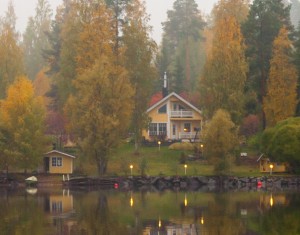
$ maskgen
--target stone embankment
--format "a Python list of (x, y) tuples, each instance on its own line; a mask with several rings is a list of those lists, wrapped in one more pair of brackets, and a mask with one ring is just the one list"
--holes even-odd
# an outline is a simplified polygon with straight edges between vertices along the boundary
[(281, 177), (277, 176), (251, 177), (247, 177), (209, 176), (211, 177), (203, 176), (198, 176), (180, 177), (176, 176), (172, 177), (153, 176), (149, 177), (138, 177), (109, 178), (77, 178), (64, 182), (64, 186), (69, 187), (83, 187), (87, 186), (91, 187), (108, 188), (118, 188), (126, 190), (145, 189), (149, 189), (164, 190), (168, 189), (185, 190), (201, 190), (205, 191), (224, 190), (238, 190), (259, 188), (266, 189), (270, 188), (285, 189), (300, 189), (300, 177)]

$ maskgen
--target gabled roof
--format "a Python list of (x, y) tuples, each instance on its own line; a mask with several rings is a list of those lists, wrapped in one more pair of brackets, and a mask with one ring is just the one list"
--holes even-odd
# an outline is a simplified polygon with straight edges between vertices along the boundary
[(65, 156), (72, 158), (74, 158), (75, 160), (76, 157), (72, 155), (65, 153), (57, 150), (54, 150), (50, 151), (46, 153), (45, 154), (45, 155), (49, 155), (50, 154), (55, 153)]
[(151, 97), (148, 107), (150, 107), (157, 103), (158, 102), (162, 99), (163, 99), (163, 95), (162, 92), (158, 92), (156, 93)]
[(201, 110), (200, 110), (193, 105), (189, 102), (177, 94), (178, 93), (173, 92), (171, 93), (147, 109), (147, 112), (150, 112), (151, 111), (162, 104), (166, 101), (173, 96), (180, 100), (181, 101), (188, 106), (201, 114)]

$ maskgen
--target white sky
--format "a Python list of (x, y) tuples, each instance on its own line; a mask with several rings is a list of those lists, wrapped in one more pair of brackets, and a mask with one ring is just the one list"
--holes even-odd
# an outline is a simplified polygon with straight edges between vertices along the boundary
[[(167, 10), (173, 9), (173, 4), (175, 0), (145, 0), (148, 14), (149, 14), (151, 19), (150, 21), (150, 25), (153, 26), (153, 33), (152, 35), (156, 42), (160, 43), (161, 36), (162, 30), (161, 22), (165, 21), (167, 17)], [(35, 8), (38, 0), (13, 0), (14, 5), (17, 18), (17, 31), (23, 32), (26, 26), (27, 22), (29, 16), (33, 16), (35, 13)], [(198, 6), (201, 11), (207, 14), (210, 13), (213, 6), (218, 0), (196, 0)], [(3, 16), (7, 8), (9, 0), (0, 0), (0, 16)], [(48, 0), (54, 10), (55, 15), (55, 10), (58, 5), (62, 3), (62, 0)]]

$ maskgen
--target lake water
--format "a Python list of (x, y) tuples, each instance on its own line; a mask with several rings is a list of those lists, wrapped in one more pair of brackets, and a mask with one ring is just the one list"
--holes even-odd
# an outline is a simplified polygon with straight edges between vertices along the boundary
[(128, 191), (110, 190), (80, 191), (56, 189), (22, 189), (14, 190), (0, 189), (0, 235), (114, 235), (216, 235), (252, 235), (256, 234), (285, 235), (295, 235), (300, 234), (300, 192), (282, 191), (267, 191), (259, 190), (232, 192), (211, 192), (143, 191), (134, 192)]

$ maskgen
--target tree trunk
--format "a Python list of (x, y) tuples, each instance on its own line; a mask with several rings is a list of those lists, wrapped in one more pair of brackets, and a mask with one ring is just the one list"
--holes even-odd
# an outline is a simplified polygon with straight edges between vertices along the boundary
[(97, 150), (96, 152), (97, 166), (98, 170), (98, 174), (101, 176), (105, 175), (107, 171), (107, 166), (108, 160), (106, 154), (101, 154), (97, 153)]

